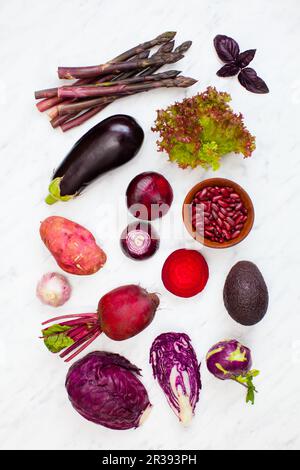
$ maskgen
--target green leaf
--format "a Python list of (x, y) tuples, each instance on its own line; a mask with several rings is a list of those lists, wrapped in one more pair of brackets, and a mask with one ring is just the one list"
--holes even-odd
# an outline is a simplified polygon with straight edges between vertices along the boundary
[(257, 391), (253, 383), (253, 378), (259, 375), (260, 372), (257, 370), (251, 370), (244, 376), (240, 375), (242, 376), (233, 377), (231, 378), (242, 385), (247, 388), (246, 403), (250, 402), (254, 405), (255, 397), (255, 393), (257, 393)]
[(246, 398), (246, 403), (251, 402), (253, 406), (255, 397), (254, 393), (254, 389), (250, 387), (249, 389), (248, 387), (248, 390)]
[(56, 324), (46, 329), (42, 330), (42, 333), (44, 337), (44, 343), (49, 350), (53, 353), (56, 353), (67, 347), (72, 345), (74, 342), (74, 340), (68, 336), (66, 332), (72, 327), (69, 326)]
[(215, 88), (209, 87), (202, 93), (175, 103), (164, 110), (158, 111), (155, 126), (152, 130), (159, 133), (160, 139), (157, 143), (160, 151), (167, 151), (170, 161), (175, 162), (182, 168), (202, 166), (203, 168), (216, 170), (220, 167), (221, 157), (232, 152), (242, 154), (246, 157), (250, 157), (255, 147), (255, 139), (246, 128), (241, 114), (235, 114), (229, 105), (231, 98), (228, 93), (218, 92)]

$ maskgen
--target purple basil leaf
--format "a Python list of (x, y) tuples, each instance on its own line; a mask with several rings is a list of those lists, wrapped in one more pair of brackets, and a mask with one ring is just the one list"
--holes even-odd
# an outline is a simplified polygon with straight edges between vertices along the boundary
[(214, 39), (214, 45), (217, 53), (219, 57), (222, 61), (226, 63), (231, 62), (236, 60), (240, 51), (238, 43), (233, 39), (227, 36), (223, 35), (217, 35)]
[(252, 50), (248, 50), (239, 54), (237, 60), (236, 59), (236, 63), (240, 68), (244, 68), (247, 67), (254, 57), (256, 52), (256, 49), (250, 49)]
[(241, 85), (245, 87), (248, 91), (255, 93), (262, 94), (270, 92), (266, 84), (261, 78), (257, 76), (257, 74), (254, 69), (250, 68), (245, 68), (238, 74), (238, 79)]
[(234, 62), (226, 64), (218, 70), (216, 74), (220, 77), (229, 77), (234, 76), (239, 72), (240, 68), (241, 67), (237, 66)]

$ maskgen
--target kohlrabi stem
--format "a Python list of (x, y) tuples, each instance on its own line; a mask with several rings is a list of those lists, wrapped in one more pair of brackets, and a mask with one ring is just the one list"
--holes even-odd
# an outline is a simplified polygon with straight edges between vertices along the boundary
[(246, 375), (242, 376), (243, 375), (237, 376), (232, 376), (231, 379), (235, 381), (244, 387), (247, 388), (246, 403), (250, 402), (254, 405), (255, 397), (255, 393), (258, 393), (254, 385), (253, 384), (253, 378), (260, 374), (258, 370), (250, 370)]

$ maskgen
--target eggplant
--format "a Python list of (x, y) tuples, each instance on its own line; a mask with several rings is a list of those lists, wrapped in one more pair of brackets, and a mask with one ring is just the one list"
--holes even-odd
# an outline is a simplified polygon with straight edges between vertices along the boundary
[(103, 174), (128, 162), (137, 154), (143, 142), (144, 136), (143, 130), (132, 116), (119, 114), (110, 117), (104, 120), (92, 128), (77, 141), (60, 165), (55, 171), (49, 187), (49, 194), (45, 200), (47, 204), (53, 204), (59, 200), (66, 201), (72, 199), (80, 193), (91, 182)]

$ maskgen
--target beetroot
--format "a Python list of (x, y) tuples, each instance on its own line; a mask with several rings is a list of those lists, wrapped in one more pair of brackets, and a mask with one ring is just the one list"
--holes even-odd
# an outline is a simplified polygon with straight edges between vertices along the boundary
[(162, 280), (166, 289), (175, 295), (181, 297), (191, 297), (202, 291), (206, 285), (209, 275), (208, 266), (204, 257), (197, 250), (179, 249), (170, 254), (163, 265), (162, 272)]
[(127, 206), (130, 212), (136, 217), (143, 220), (153, 220), (161, 217), (167, 213), (173, 201), (173, 191), (171, 186), (164, 176), (155, 172), (145, 172), (136, 176), (130, 183), (126, 192)]
[(93, 313), (68, 315), (53, 318), (43, 323), (43, 325), (60, 320), (66, 320), (42, 330), (44, 342), (48, 349), (52, 352), (56, 353), (66, 349), (59, 356), (63, 358), (67, 356), (66, 362), (70, 361), (74, 357), (83, 350), (103, 332), (112, 339), (119, 341), (127, 339), (139, 333), (147, 327), (153, 319), (159, 303), (159, 299), (156, 294), (147, 292), (146, 290), (136, 285), (127, 285), (116, 288), (104, 295), (100, 300), (98, 306), (97, 313)]

